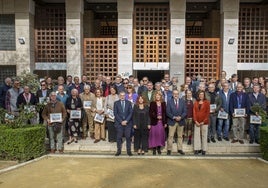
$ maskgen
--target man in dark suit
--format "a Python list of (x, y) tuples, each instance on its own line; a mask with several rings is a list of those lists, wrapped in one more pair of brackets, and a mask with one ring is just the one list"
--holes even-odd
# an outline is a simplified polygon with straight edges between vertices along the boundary
[[(236, 87), (236, 91), (234, 92), (230, 95), (229, 108), (230, 111), (229, 111), (232, 116), (233, 126), (232, 128), (234, 137), (231, 143), (234, 143), (239, 142), (240, 144), (244, 144), (244, 140), (243, 142), (244, 136), (244, 131), (246, 122), (246, 118), (249, 111), (248, 102), (248, 95), (244, 92), (243, 91), (243, 85), (240, 83), (238, 83)], [(245, 109), (245, 113), (244, 116), (238, 116), (234, 113), (235, 111), (235, 109)]]
[(119, 96), (120, 100), (116, 101), (114, 104), (115, 128), (116, 126), (117, 136), (117, 151), (115, 155), (115, 156), (119, 156), (121, 153), (122, 143), (122, 139), (124, 133), (126, 140), (127, 154), (130, 156), (132, 156), (131, 149), (131, 139), (132, 119), (132, 113), (133, 111), (132, 106), (130, 101), (126, 100), (125, 99), (125, 92), (123, 91), (122, 90), (119, 94)]
[(180, 155), (185, 155), (185, 154), (182, 149), (183, 136), (182, 138), (182, 136), (185, 123), (185, 119), (187, 115), (187, 109), (185, 103), (186, 102), (182, 99), (179, 99), (179, 92), (178, 90), (174, 90), (173, 92), (173, 96), (168, 102), (166, 111), (167, 115), (168, 118), (167, 123), (169, 127), (169, 133), (167, 147), (167, 155), (171, 155), (173, 140), (175, 132), (176, 130), (177, 132), (178, 138), (177, 145), (178, 153), (182, 154)]

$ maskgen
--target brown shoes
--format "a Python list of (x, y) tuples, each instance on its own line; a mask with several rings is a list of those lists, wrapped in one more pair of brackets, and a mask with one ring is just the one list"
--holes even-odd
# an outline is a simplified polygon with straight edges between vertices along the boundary
[(230, 142), (233, 143), (235, 143), (239, 141), (234, 139)]
[(50, 153), (53, 154), (55, 154), (55, 149), (51, 149)]
[(61, 150), (60, 148), (59, 153), (62, 154), (64, 153), (62, 148)]
[(241, 144), (244, 144), (244, 141), (243, 140), (239, 140), (240, 145)]
[(97, 143), (101, 140), (95, 140), (94, 143)]

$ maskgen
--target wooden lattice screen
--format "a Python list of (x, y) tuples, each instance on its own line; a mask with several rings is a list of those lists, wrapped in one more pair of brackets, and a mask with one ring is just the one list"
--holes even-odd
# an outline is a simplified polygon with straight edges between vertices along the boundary
[(238, 51), (238, 63), (268, 63), (268, 6), (252, 5), (249, 6), (241, 4), (240, 8), (239, 17), (239, 28)]
[(185, 68), (185, 72), (186, 76), (190, 76), (195, 73), (196, 74), (198, 74), (207, 79), (212, 79), (210, 78), (218, 79), (219, 77), (220, 59), (220, 39), (216, 38), (186, 38), (186, 50), (185, 63), (186, 61)]
[(152, 4), (148, 5), (144, 4), (135, 4), (134, 23), (134, 41), (133, 46), (134, 58), (134, 62), (169, 62), (170, 51), (169, 48), (170, 32), (169, 13), (169, 6), (164, 4), (165, 5), (156, 5)]
[(117, 52), (117, 39), (115, 38), (85, 38), (84, 41), (84, 64), (83, 73), (87, 75), (91, 81), (94, 81), (97, 77), (98, 74), (102, 74), (107, 76), (111, 76), (113, 79), (117, 74), (117, 63), (118, 59)]
[(58, 6), (47, 6), (43, 7), (39, 6), (36, 7), (35, 16), (35, 62), (56, 62), (60, 63), (61, 62), (66, 63), (66, 22), (65, 5), (60, 5)]

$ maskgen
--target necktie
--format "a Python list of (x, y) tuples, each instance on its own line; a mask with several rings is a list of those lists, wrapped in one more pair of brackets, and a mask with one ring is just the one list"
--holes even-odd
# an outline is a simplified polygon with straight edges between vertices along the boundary
[(178, 109), (178, 102), (179, 101), (175, 100), (176, 109)]
[(125, 103), (124, 105), (125, 101), (121, 101), (122, 110), (124, 113)]

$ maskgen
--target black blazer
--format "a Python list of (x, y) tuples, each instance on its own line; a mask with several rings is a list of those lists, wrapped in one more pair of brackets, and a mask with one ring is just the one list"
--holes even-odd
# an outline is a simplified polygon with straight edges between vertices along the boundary
[[(150, 104), (149, 114), (151, 122), (151, 125), (156, 125), (158, 121), (157, 116), (157, 103), (154, 101), (153, 100)], [(166, 103), (164, 102), (161, 103), (162, 111), (162, 121), (163, 125), (167, 124), (166, 111)]]
[(144, 107), (145, 108), (141, 110), (138, 106), (139, 105), (134, 105), (133, 114), (133, 126), (136, 125), (137, 127), (137, 129), (145, 129), (149, 128), (146, 126), (150, 125), (149, 108), (146, 104)]
[[(16, 104), (18, 108), (22, 105), (26, 105), (26, 101), (23, 95), (24, 93), (24, 92), (20, 94), (17, 99), (17, 103)], [(30, 103), (29, 101), (30, 105), (36, 105), (37, 101), (37, 100), (36, 96), (32, 93), (31, 94)]]

